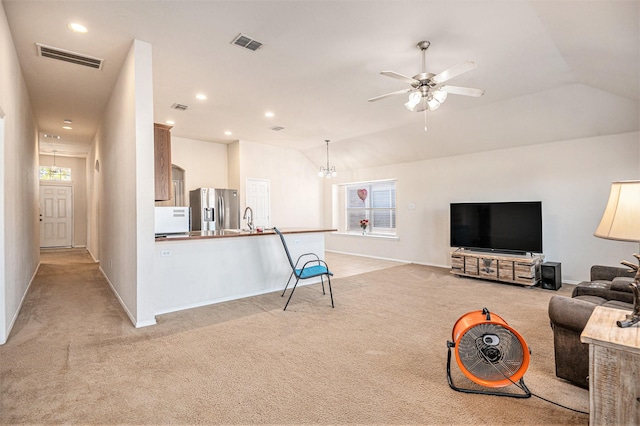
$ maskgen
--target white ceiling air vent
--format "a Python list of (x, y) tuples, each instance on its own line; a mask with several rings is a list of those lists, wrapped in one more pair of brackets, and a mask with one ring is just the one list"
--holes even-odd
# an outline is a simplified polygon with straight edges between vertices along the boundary
[(253, 51), (255, 51), (261, 47), (264, 43), (259, 42), (244, 34), (240, 33), (232, 40), (231, 44), (233, 44), (247, 49)]
[(187, 105), (176, 103), (175, 103), (170, 107), (173, 109), (179, 110), (180, 111), (184, 111), (188, 109), (190, 107)]
[(278, 126), (277, 126), (270, 127), (270, 130), (275, 131), (280, 131), (284, 129), (284, 127)]
[(40, 56), (80, 65), (96, 69), (101, 70), (104, 60), (102, 59), (67, 50), (44, 45), (36, 42), (38, 56)]

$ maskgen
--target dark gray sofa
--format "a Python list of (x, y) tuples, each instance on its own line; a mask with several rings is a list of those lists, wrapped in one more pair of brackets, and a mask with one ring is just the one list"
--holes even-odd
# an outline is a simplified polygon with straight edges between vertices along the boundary
[(572, 298), (554, 295), (549, 301), (548, 311), (554, 338), (554, 350), (556, 370), (556, 376), (567, 380), (584, 388), (588, 388), (589, 360), (588, 345), (580, 342), (580, 335), (596, 306), (605, 306), (633, 311), (633, 293), (629, 285), (636, 273), (624, 268), (595, 265), (591, 269), (590, 281), (582, 282), (573, 289)]

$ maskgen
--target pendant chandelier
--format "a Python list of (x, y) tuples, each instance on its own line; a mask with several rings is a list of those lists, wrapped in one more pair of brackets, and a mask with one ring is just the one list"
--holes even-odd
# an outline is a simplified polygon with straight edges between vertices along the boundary
[(53, 165), (51, 168), (52, 173), (58, 173), (58, 169), (56, 165), (56, 150), (53, 150)]
[(329, 161), (329, 140), (325, 140), (327, 148), (327, 162), (326, 166), (327, 167), (321, 166), (319, 171), (318, 174), (319, 177), (331, 178), (337, 176), (337, 172), (335, 166), (330, 166)]

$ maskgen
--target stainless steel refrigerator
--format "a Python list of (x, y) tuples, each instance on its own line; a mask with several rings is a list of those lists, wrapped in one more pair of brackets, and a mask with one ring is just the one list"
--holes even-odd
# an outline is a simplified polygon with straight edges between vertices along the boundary
[(192, 214), (192, 218), (191, 222), (193, 231), (205, 230), (236, 229), (240, 229), (240, 219), (239, 196), (238, 191), (233, 189), (199, 188), (189, 192), (190, 205)]

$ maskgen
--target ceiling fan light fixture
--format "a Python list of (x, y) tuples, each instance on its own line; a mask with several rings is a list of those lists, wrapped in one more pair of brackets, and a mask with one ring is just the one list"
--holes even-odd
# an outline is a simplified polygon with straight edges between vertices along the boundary
[(431, 111), (437, 110), (440, 107), (441, 103), (436, 99), (432, 97), (431, 99), (427, 100), (427, 109)]
[(416, 111), (416, 107), (421, 103), (422, 97), (421, 93), (416, 91), (409, 94), (408, 101), (404, 104), (407, 109), (411, 111)]
[(443, 103), (447, 98), (448, 93), (446, 91), (440, 90), (436, 90), (431, 93), (434, 99), (438, 101), (439, 103)]

